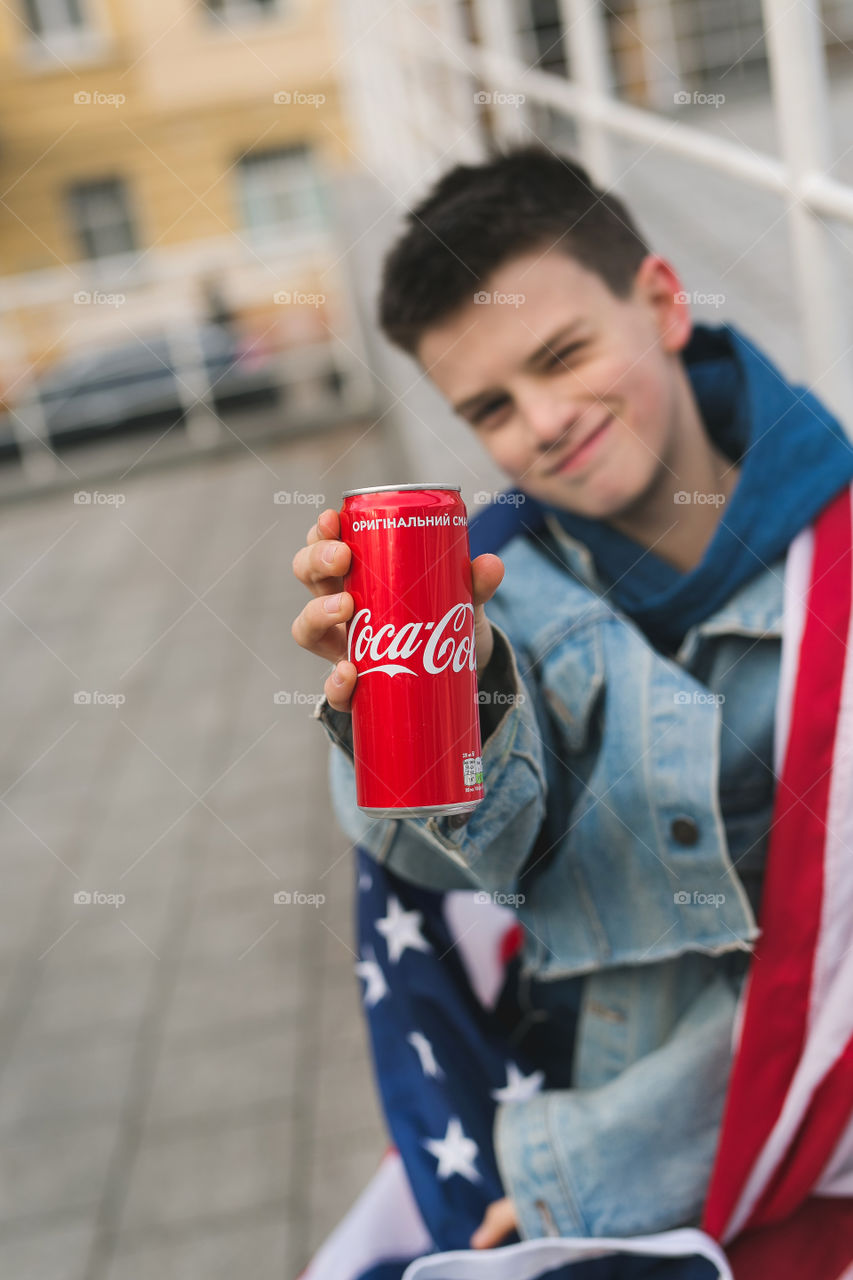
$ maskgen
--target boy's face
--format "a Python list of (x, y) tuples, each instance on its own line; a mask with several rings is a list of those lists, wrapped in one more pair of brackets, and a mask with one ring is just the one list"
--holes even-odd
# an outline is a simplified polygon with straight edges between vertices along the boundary
[(691, 334), (687, 306), (674, 297), (682, 287), (675, 273), (663, 259), (650, 256), (642, 262), (629, 297), (617, 298), (600, 277), (557, 249), (527, 253), (503, 264), (465, 305), (423, 335), (416, 354), (440, 391), (473, 427), (497, 464), (523, 491), (554, 506), (593, 518), (607, 519), (632, 509), (671, 480), (673, 490), (680, 488), (676, 475), (679, 416), (684, 412), (684, 372), (678, 354)]

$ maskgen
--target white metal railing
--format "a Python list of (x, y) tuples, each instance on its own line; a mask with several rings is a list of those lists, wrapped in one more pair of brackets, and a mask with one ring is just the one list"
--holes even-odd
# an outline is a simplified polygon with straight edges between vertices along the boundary
[[(629, 105), (615, 98), (603, 6), (600, 0), (559, 0), (570, 71), (569, 80), (528, 66), (521, 56), (514, 0), (472, 0), (479, 41), (466, 39), (457, 0), (406, 0), (390, 10), (382, 0), (366, 0), (359, 8), (359, 50), (350, 61), (350, 85), (361, 130), (361, 156), (398, 198), (410, 204), (422, 186), (434, 180), (439, 156), (443, 167), (484, 147), (484, 136), (474, 97), (477, 90), (525, 95), (523, 108), (493, 116), (502, 141), (532, 136), (520, 126), (536, 104), (550, 108), (576, 125), (579, 157), (598, 184), (608, 187), (616, 181), (612, 142), (616, 139), (636, 140), (728, 175), (741, 183), (773, 192), (784, 201), (808, 377), (849, 427), (853, 405), (853, 338), (836, 263), (842, 247), (824, 218), (853, 226), (853, 188), (830, 177), (828, 84), (818, 0), (761, 0), (780, 159), (650, 110)], [(441, 74), (441, 92), (436, 92), (436, 71)]]
[[(316, 415), (324, 410), (332, 423), (338, 410), (368, 414), (375, 408), (375, 395), (361, 323), (354, 307), (350, 282), (340, 264), (344, 255), (335, 235), (307, 228), (304, 232), (273, 235), (260, 246), (230, 234), (99, 262), (77, 262), (46, 270), (4, 277), (0, 302), (0, 388), (17, 445), (24, 480), (39, 486), (61, 476), (62, 463), (53, 449), (40, 392), (39, 372), (20, 333), (22, 317), (50, 316), (51, 329), (62, 330), (52, 353), (82, 358), (136, 341), (173, 373), (176, 402), (183, 416), (189, 448), (211, 448), (228, 441), (227, 425), (213, 407), (218, 381), (210, 372), (200, 341), (200, 329), (207, 320), (204, 282), (216, 279), (234, 313), (265, 306), (274, 318), (258, 332), (258, 351), (264, 349), (266, 374), (289, 395), (285, 412)], [(325, 321), (305, 337), (287, 337), (287, 319), (296, 317), (296, 305), (307, 280), (321, 281)], [(320, 394), (330, 373), (337, 377), (342, 391), (336, 398)], [(156, 355), (150, 343), (156, 338), (167, 340), (168, 363)]]

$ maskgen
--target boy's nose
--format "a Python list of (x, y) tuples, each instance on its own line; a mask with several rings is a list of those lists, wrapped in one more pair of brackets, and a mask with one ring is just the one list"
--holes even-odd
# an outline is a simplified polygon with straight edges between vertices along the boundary
[(530, 436), (535, 448), (542, 452), (548, 451), (568, 436), (580, 416), (580, 411), (576, 406), (568, 405), (564, 402), (543, 397), (529, 402), (525, 406), (524, 415)]

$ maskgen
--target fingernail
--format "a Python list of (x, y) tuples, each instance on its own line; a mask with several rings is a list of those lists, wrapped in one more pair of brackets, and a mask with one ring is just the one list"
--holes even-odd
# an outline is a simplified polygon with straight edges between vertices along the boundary
[(323, 557), (324, 562), (330, 564), (333, 562), (337, 549), (336, 544), (332, 543), (330, 545), (324, 548)]
[(336, 665), (332, 673), (332, 677), (333, 683), (337, 686), (341, 686), (345, 683), (344, 679), (340, 675)]
[(324, 597), (324, 609), (330, 613), (338, 612), (341, 603), (342, 593), (336, 593), (338, 594)]

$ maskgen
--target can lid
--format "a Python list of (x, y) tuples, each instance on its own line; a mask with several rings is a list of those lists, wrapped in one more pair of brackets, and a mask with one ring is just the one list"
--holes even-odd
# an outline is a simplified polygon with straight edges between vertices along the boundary
[(455, 484), (419, 484), (380, 485), (362, 488), (350, 489), (343, 492), (343, 498), (364, 494), (405, 491), (448, 491), (461, 492), (461, 485)]

